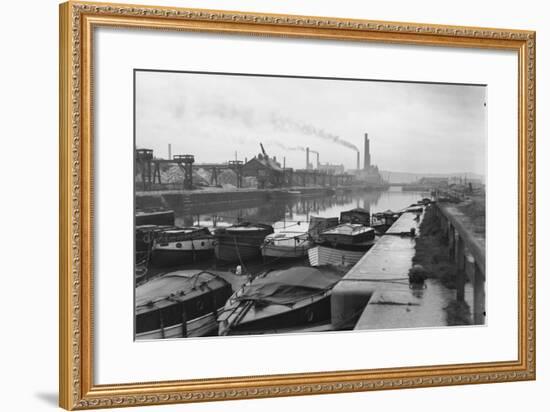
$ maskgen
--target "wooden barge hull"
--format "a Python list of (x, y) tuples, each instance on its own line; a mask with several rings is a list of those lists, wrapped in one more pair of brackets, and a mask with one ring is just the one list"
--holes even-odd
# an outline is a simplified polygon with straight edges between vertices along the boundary
[(214, 249), (215, 255), (218, 260), (230, 263), (238, 263), (242, 261), (257, 259), (261, 258), (261, 253), (260, 246), (261, 240), (258, 242), (251, 243), (240, 241), (226, 240), (217, 240)]
[(310, 265), (314, 267), (327, 265), (342, 266), (347, 266), (356, 264), (365, 254), (367, 250), (360, 250), (356, 251), (352, 250), (345, 250), (324, 246), (317, 246), (308, 250), (308, 257)]
[(213, 257), (214, 253), (214, 248), (209, 249), (191, 250), (160, 249), (154, 249), (152, 253), (151, 260), (152, 265), (156, 267), (166, 267), (182, 265), (199, 262)]
[(310, 244), (299, 246), (286, 246), (269, 244), (262, 246), (261, 251), (263, 258), (285, 258), (289, 259), (306, 257), (308, 249), (312, 246)]
[(215, 242), (215, 255), (218, 260), (231, 263), (237, 263), (260, 258), (261, 256), (261, 247), (266, 237), (273, 232), (273, 227), (268, 225), (258, 224), (241, 223), (227, 228), (217, 230), (214, 234)]
[[(186, 328), (183, 328), (183, 323), (179, 323), (162, 329), (153, 330), (136, 334), (136, 340), (147, 340), (166, 339), (188, 337), (200, 337), (204, 336), (215, 335), (218, 329), (217, 314), (211, 313), (186, 322)], [(223, 309), (224, 308), (219, 308), (218, 315)]]
[(231, 284), (215, 271), (187, 270), (179, 270), (162, 275), (136, 287), (135, 298), (135, 336), (136, 340), (174, 338), (205, 335), (215, 333), (218, 315), (233, 292)]
[(170, 210), (166, 210), (162, 211), (157, 211), (140, 213), (136, 213), (135, 218), (135, 226), (148, 225), (166, 225), (170, 226), (174, 225), (175, 219), (175, 215), (174, 211)]

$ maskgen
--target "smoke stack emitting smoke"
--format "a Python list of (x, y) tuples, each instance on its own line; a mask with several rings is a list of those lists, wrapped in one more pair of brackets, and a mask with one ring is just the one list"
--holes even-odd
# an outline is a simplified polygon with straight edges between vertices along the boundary
[(272, 112), (267, 119), (264, 113), (260, 113), (252, 108), (244, 108), (218, 101), (214, 102), (209, 101), (202, 104), (199, 109), (198, 117), (207, 116), (211, 116), (225, 120), (230, 119), (244, 124), (248, 127), (268, 122), (275, 130), (284, 131), (294, 131), (333, 142), (358, 152), (359, 148), (352, 143), (320, 128)]
[[(199, 117), (209, 116), (221, 119), (225, 122), (227, 120), (235, 121), (249, 127), (262, 126), (267, 126), (277, 131), (299, 133), (317, 138), (334, 143), (355, 151), (359, 155), (359, 148), (352, 143), (344, 139), (321, 128), (316, 127), (276, 113), (262, 113), (252, 108), (244, 108), (218, 101), (214, 104), (211, 102), (202, 105), (198, 112)], [(271, 141), (268, 143), (289, 151), (300, 151), (304, 152), (308, 150), (306, 147), (300, 146), (287, 146), (277, 141)], [(308, 151), (317, 155), (317, 169), (320, 165), (319, 158), (319, 152), (312, 150)], [(242, 133), (235, 132), (234, 135), (241, 135), (242, 140)], [(309, 161), (305, 168), (309, 168)]]
[(276, 146), (284, 150), (291, 151), (299, 151), (306, 152), (306, 169), (309, 169), (310, 162), (309, 161), (309, 154), (316, 154), (316, 168), (319, 169), (320, 165), (320, 161), (319, 152), (308, 147), (298, 146), (287, 146), (277, 141), (269, 141), (268, 144)]

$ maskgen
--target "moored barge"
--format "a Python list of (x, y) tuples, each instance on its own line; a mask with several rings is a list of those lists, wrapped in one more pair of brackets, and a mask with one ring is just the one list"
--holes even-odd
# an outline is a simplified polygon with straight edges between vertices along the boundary
[(370, 226), (370, 213), (368, 210), (361, 208), (356, 208), (341, 212), (340, 217), (340, 223), (345, 223), (360, 224), (366, 226)]
[(308, 233), (285, 231), (268, 235), (265, 239), (261, 247), (261, 253), (264, 258), (285, 258), (290, 259), (303, 257), (307, 255), (307, 251), (313, 246), (313, 242), (311, 241)]
[(217, 328), (217, 317), (225, 303), (232, 293), (231, 285), (220, 276), (220, 272), (195, 270), (173, 271), (137, 287), (135, 296), (136, 314), (135, 336), (136, 340), (159, 339), (185, 337), (195, 337), (213, 334)]
[(376, 233), (380, 235), (385, 233), (393, 224), (398, 218), (399, 218), (400, 214), (387, 209), (386, 211), (382, 212), (374, 213), (371, 218), (371, 226), (375, 229)]
[(308, 257), (311, 266), (333, 265), (342, 266), (355, 265), (361, 258), (376, 242), (375, 229), (359, 224), (344, 223), (321, 233), (317, 241), (317, 246), (308, 250)]
[(173, 266), (196, 262), (213, 256), (214, 252), (214, 237), (206, 227), (174, 227), (156, 233), (156, 237), (152, 249), (152, 264), (159, 267), (166, 266)]
[(214, 234), (214, 250), (217, 259), (225, 262), (238, 263), (248, 260), (258, 258), (262, 255), (260, 248), (266, 236), (274, 232), (273, 227), (269, 225), (261, 224), (255, 224), (246, 222), (234, 225), (224, 228), (217, 229)]
[(315, 268), (300, 266), (284, 270), (267, 271), (259, 276), (248, 281), (227, 301), (222, 314), (218, 317), (219, 327), (219, 335), (225, 335), (260, 334), (297, 331), (301, 329), (330, 323), (331, 308), (330, 299), (332, 289), (345, 273), (329, 267)]
[(340, 223), (338, 217), (324, 217), (312, 216), (310, 219), (308, 231), (310, 237), (314, 240), (318, 239), (319, 235), (326, 230), (336, 226)]
[(136, 209), (135, 214), (135, 226), (150, 225), (164, 225), (173, 226), (175, 223), (175, 215), (174, 211), (162, 208), (146, 208), (142, 209)]

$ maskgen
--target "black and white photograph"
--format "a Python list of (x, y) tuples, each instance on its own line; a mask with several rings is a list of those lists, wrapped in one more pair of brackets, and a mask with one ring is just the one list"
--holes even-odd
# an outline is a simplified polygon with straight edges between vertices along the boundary
[(1, 410), (26, 412), (143, 410), (149, 412), (340, 412), (389, 411), (464, 412), (489, 404), (496, 412), (544, 411), (550, 385), (550, 358), (544, 349), (550, 341), (550, 300), (544, 296), (550, 289), (550, 236), (550, 193), (540, 176), (550, 175), (550, 138), (550, 97), (550, 28), (545, 2), (455, 2), (449, 8), (434, 0), (389, 2), (276, 0), (34, 0), (4, 3), (1, 89), (3, 150), (3, 267), (1, 376), (4, 393)]
[(135, 69), (134, 74), (134, 196), (135, 340), (146, 340), (248, 335), (333, 332), (485, 325), (487, 321), (485, 271), (485, 204), (487, 157), (487, 85), (361, 79)]

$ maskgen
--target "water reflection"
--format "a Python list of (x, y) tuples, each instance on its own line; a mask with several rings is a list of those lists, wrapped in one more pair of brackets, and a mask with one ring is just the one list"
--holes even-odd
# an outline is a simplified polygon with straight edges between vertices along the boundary
[(189, 208), (176, 208), (176, 224), (183, 226), (199, 225), (213, 228), (227, 226), (243, 221), (271, 224), (277, 230), (291, 227), (297, 231), (306, 231), (311, 216), (332, 217), (339, 217), (341, 211), (347, 210), (358, 207), (368, 210), (372, 213), (384, 211), (389, 209), (395, 211), (403, 208), (427, 196), (424, 192), (403, 191), (398, 187), (393, 187), (389, 190), (385, 191), (357, 192), (313, 197), (305, 197), (299, 196), (281, 199), (249, 201), (237, 203), (213, 204), (194, 204)]

